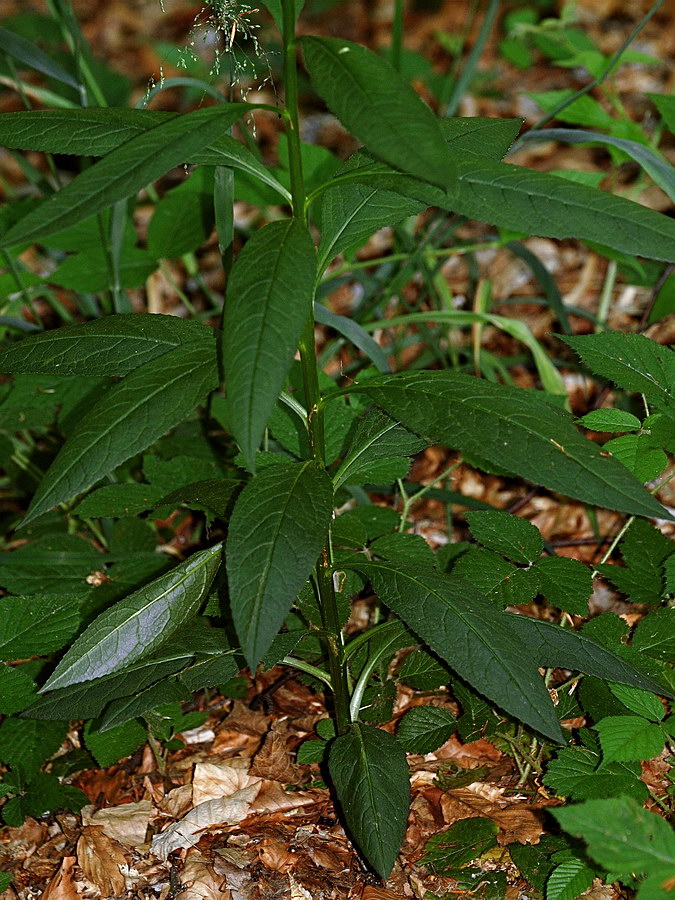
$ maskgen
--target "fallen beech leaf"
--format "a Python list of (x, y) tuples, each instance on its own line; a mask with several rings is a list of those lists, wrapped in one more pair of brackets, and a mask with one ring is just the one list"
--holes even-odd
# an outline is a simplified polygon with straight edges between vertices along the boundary
[(173, 850), (196, 846), (199, 839), (199, 833), (210, 827), (238, 823), (249, 815), (251, 804), (260, 790), (260, 783), (242, 789), (227, 797), (222, 797), (201, 803), (193, 809), (181, 820), (171, 825), (163, 832), (152, 839), (151, 851), (161, 859), (166, 859)]
[(223, 889), (223, 877), (216, 874), (212, 865), (200, 854), (194, 854), (189, 857), (187, 862), (180, 874), (180, 879), (185, 888), (177, 895), (176, 900), (223, 900), (224, 894)]
[(286, 792), (280, 783), (275, 781), (263, 781), (261, 790), (251, 808), (255, 812), (281, 812), (315, 804), (324, 800), (321, 794), (316, 792), (300, 791)]
[(192, 799), (195, 806), (207, 801), (233, 795), (238, 791), (256, 785), (260, 788), (261, 778), (251, 776), (246, 770), (226, 764), (206, 763), (195, 764), (192, 785)]
[(313, 900), (312, 895), (301, 885), (297, 883), (291, 874), (289, 874), (290, 890), (290, 900)]
[(267, 838), (260, 841), (260, 862), (268, 868), (274, 871), (287, 873), (292, 869), (297, 866), (299, 859), (297, 855), (287, 850), (285, 845), (278, 841)]
[(161, 810), (170, 814), (175, 818), (180, 818), (187, 813), (192, 806), (193, 802), (193, 790), (191, 784), (185, 784), (171, 790), (162, 800), (159, 805)]
[(149, 819), (153, 809), (152, 803), (146, 799), (135, 803), (124, 804), (94, 811), (93, 806), (85, 806), (82, 811), (83, 825), (102, 825), (104, 833), (109, 837), (128, 847), (136, 847), (145, 843)]
[(73, 881), (73, 868), (76, 862), (76, 857), (72, 856), (63, 857), (60, 868), (49, 884), (42, 896), (42, 900), (80, 900), (76, 887)]
[(361, 899), (362, 900), (406, 900), (401, 895), (392, 891), (371, 886), (365, 886)]
[(104, 833), (103, 825), (92, 825), (84, 828), (77, 844), (77, 856), (78, 864), (86, 878), (98, 887), (103, 896), (120, 895), (125, 891), (125, 879), (120, 870), (120, 866), (127, 866), (127, 860), (121, 845)]
[(251, 774), (260, 776), (266, 779), (287, 784), (294, 784), (298, 782), (299, 774), (299, 769), (292, 761), (288, 749), (285, 735), (273, 727), (266, 737), (262, 747), (255, 756), (251, 769)]

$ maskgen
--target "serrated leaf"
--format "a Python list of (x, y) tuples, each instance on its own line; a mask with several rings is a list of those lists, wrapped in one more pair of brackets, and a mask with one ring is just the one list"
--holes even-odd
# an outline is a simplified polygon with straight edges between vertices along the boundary
[(10, 373), (74, 375), (123, 376), (167, 352), (194, 341), (215, 342), (215, 331), (194, 321), (186, 321), (174, 316), (137, 313), (132, 314), (106, 316), (86, 323), (61, 327), (55, 330), (28, 336), (2, 352), (0, 356), (0, 371)]
[(322, 740), (305, 740), (298, 748), (296, 756), (296, 761), (299, 765), (308, 764), (319, 763), (323, 762), (326, 753), (327, 745), (326, 741)]
[(23, 526), (59, 503), (63, 502), (89, 487), (114, 468), (148, 446), (191, 414), (197, 405), (217, 384), (218, 377), (215, 359), (215, 345), (200, 340), (185, 344), (142, 366), (110, 389), (88, 413), (72, 433), (41, 482), (23, 521)]
[[(633, 636), (632, 648), (656, 659), (671, 662), (675, 657), (675, 616), (671, 608), (664, 608), (655, 610), (642, 618), (638, 623)], [(675, 557), (668, 557), (674, 561)]]
[(156, 708), (172, 702), (184, 702), (190, 700), (192, 695), (185, 684), (175, 679), (170, 678), (159, 682), (131, 696), (112, 701), (106, 709), (98, 725), (98, 730), (102, 733), (107, 733), (117, 728), (125, 725), (129, 722)]
[(270, 223), (251, 237), (240, 254), (229, 277), (224, 319), (223, 361), (228, 392), (228, 416), (230, 427), (251, 471), (255, 471), (255, 454), (292, 362), (302, 332), (312, 308), (316, 265), (314, 247), (307, 228), (297, 219)]
[(664, 868), (671, 871), (675, 854), (675, 835), (667, 822), (657, 814), (643, 809), (635, 800), (625, 797), (615, 797), (607, 799), (591, 800), (581, 804), (550, 811), (562, 827), (571, 834), (583, 838), (588, 845), (588, 854), (608, 871), (618, 874), (642, 874)]
[(592, 574), (590, 568), (576, 559), (564, 557), (544, 557), (536, 562), (536, 571), (539, 577), (540, 590), (550, 604), (571, 614), (584, 616), (588, 615), (588, 603), (593, 589), (592, 580)]
[(450, 681), (452, 674), (448, 667), (439, 660), (419, 647), (407, 657), (398, 675), (399, 680), (416, 690), (423, 691), (434, 690), (446, 684)]
[(346, 128), (375, 155), (389, 164), (437, 185), (448, 185), (454, 175), (452, 159), (447, 154), (442, 133), (433, 113), (387, 61), (361, 45), (341, 39), (306, 36), (301, 39), (305, 62), (315, 89)]
[(148, 737), (147, 730), (144, 726), (135, 721), (131, 721), (102, 733), (89, 722), (84, 728), (84, 741), (87, 748), (94, 757), (101, 768), (106, 768), (124, 758), (129, 756), (145, 743)]
[(159, 505), (158, 501), (162, 495), (162, 491), (150, 485), (133, 482), (129, 483), (106, 485), (93, 491), (84, 498), (73, 510), (82, 519), (99, 517), (106, 518), (133, 516)]
[(387, 878), (393, 866), (406, 830), (410, 794), (409, 774), (404, 751), (392, 735), (371, 726), (353, 723), (347, 733), (336, 738), (329, 747), (328, 768), (350, 833), (368, 862), (382, 878)]
[(639, 763), (616, 762), (605, 765), (598, 771), (599, 755), (585, 748), (567, 748), (559, 751), (556, 758), (549, 763), (543, 779), (544, 784), (559, 795), (578, 800), (604, 798), (609, 794), (630, 796), (641, 802), (645, 801), (649, 795), (647, 787), (640, 779), (641, 772)]
[(228, 583), (233, 620), (248, 664), (253, 671), (265, 654), (317, 559), (326, 536), (332, 515), (332, 486), (326, 472), (311, 462), (274, 466), (262, 471), (252, 479), (240, 494), (230, 519), (226, 549)]
[(101, 614), (72, 645), (41, 690), (46, 691), (97, 678), (117, 671), (149, 655), (165, 641), (197, 612), (220, 565), (222, 544), (213, 547), (196, 554), (167, 573), (129, 596)]
[(384, 535), (374, 540), (370, 545), (371, 554), (394, 562), (409, 563), (436, 568), (436, 558), (430, 546), (421, 535), (396, 532), (392, 534)]
[(11, 660), (29, 656), (48, 654), (60, 649), (71, 639), (77, 630), (80, 622), (79, 601), (76, 597), (60, 594), (35, 594), (26, 597), (8, 596), (0, 598), (0, 659)]
[(593, 727), (598, 731), (603, 754), (603, 763), (618, 761), (647, 760), (657, 756), (662, 752), (665, 739), (663, 731), (659, 725), (647, 721), (640, 716), (610, 716), (603, 719)]
[(56, 752), (65, 738), (68, 728), (68, 722), (51, 722), (47, 723), (9, 717), (0, 724), (0, 760), (16, 769), (20, 769), (24, 775), (29, 777), (38, 770), (42, 763)]
[(516, 563), (531, 564), (540, 556), (543, 550), (543, 540), (539, 531), (534, 525), (526, 520), (502, 511), (483, 510), (470, 512), (465, 515), (471, 532), (475, 539), (490, 549), (499, 553)]
[(30, 213), (0, 238), (0, 247), (8, 247), (37, 240), (67, 227), (132, 195), (171, 169), (187, 160), (193, 154), (217, 138), (247, 110), (246, 104), (230, 104), (204, 108), (168, 120), (133, 138), (92, 166)]
[(475, 816), (455, 822), (447, 831), (432, 836), (425, 844), (424, 855), (419, 862), (435, 874), (444, 874), (448, 869), (460, 867), (477, 858), (497, 844), (498, 825), (489, 818)]
[(626, 707), (638, 715), (656, 722), (662, 721), (665, 716), (665, 710), (661, 701), (655, 694), (621, 684), (615, 684), (609, 683), (609, 688), (613, 695)]
[(637, 417), (630, 413), (616, 409), (598, 409), (590, 412), (580, 418), (579, 422), (586, 428), (600, 432), (607, 432), (614, 433), (637, 430), (641, 427), (641, 422)]
[(391, 376), (382, 376), (359, 384), (353, 389), (363, 392), (406, 426), (424, 437), (431, 443), (440, 442), (464, 452), (473, 454), (493, 465), (588, 503), (645, 516), (668, 517), (668, 513), (618, 461), (602, 457), (600, 449), (582, 436), (572, 424), (569, 415), (548, 403), (532, 391), (491, 383), (461, 373), (431, 372), (406, 372)]
[(659, 682), (640, 672), (619, 656), (592, 640), (584, 634), (571, 631), (551, 622), (520, 615), (507, 614), (510, 627), (519, 635), (528, 648), (528, 654), (534, 665), (569, 668), (597, 677), (669, 696), (673, 696)]
[(0, 664), (0, 715), (10, 715), (20, 712), (30, 706), (37, 697), (36, 692), (37, 688), (34, 682), (22, 669)]
[(661, 449), (650, 447), (651, 441), (648, 435), (625, 434), (604, 443), (603, 452), (610, 453), (631, 471), (640, 482), (648, 482), (655, 478), (664, 470), (668, 463), (668, 457)]
[(539, 591), (539, 581), (535, 569), (520, 569), (492, 551), (481, 547), (473, 547), (462, 554), (452, 568), (452, 575), (467, 581), (476, 587), (501, 608), (511, 605), (519, 605), (531, 602)]
[(457, 726), (457, 720), (450, 711), (441, 707), (430, 706), (413, 707), (402, 719), (397, 730), (397, 738), (407, 753), (425, 754), (433, 752), (443, 745), (455, 730)]
[(417, 567), (371, 562), (357, 562), (352, 566), (368, 577), (381, 600), (389, 607), (465, 680), (504, 709), (555, 741), (561, 741), (560, 727), (547, 692), (532, 660), (529, 649), (511, 628), (511, 617), (499, 612), (490, 601), (465, 581)]
[(209, 479), (184, 486), (158, 499), (155, 505), (160, 506), (183, 505), (205, 509), (221, 517), (228, 516), (231, 512), (237, 495), (242, 487), (242, 482), (238, 479)]
[(581, 858), (572, 858), (564, 861), (551, 872), (546, 884), (546, 900), (574, 900), (590, 887), (595, 877), (595, 871)]
[(672, 408), (675, 401), (675, 353), (670, 349), (640, 334), (632, 334), (604, 332), (592, 335), (561, 337), (580, 357), (587, 366), (596, 374), (609, 379), (626, 390), (645, 394), (648, 400), (667, 409)]

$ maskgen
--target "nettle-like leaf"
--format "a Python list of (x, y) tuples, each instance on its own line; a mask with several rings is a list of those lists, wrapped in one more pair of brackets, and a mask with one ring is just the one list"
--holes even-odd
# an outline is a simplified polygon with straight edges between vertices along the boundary
[(363, 392), (391, 415), (432, 443), (438, 442), (476, 456), (499, 469), (520, 476), (588, 503), (640, 515), (670, 518), (669, 514), (618, 461), (603, 457), (599, 448), (580, 434), (565, 411), (555, 407), (532, 391), (493, 383), (459, 373), (429, 371), (425, 372), (406, 372), (391, 376), (381, 376), (358, 384), (352, 390)]
[(328, 475), (313, 462), (274, 465), (262, 470), (249, 482), (240, 495), (231, 516), (226, 547), (226, 561), (232, 617), (248, 664), (253, 671), (267, 651), (299, 592), (308, 578), (326, 537), (332, 514), (332, 487)]
[(386, 162), (425, 181), (441, 185), (449, 185), (454, 175), (453, 161), (445, 151), (445, 144), (438, 122), (432, 112), (386, 60), (361, 45), (341, 39), (307, 36), (301, 39), (306, 66), (315, 89), (346, 128), (374, 154)]
[(191, 154), (201, 149), (217, 138), (245, 112), (248, 106), (244, 104), (229, 104), (199, 110), (170, 119), (136, 136), (92, 166), (22, 219), (0, 239), (0, 247), (9, 247), (39, 239), (59, 231), (134, 194), (171, 169), (189, 159)]
[(11, 660), (52, 653), (60, 649), (73, 637), (80, 624), (79, 601), (75, 596), (64, 594), (35, 594), (27, 597), (7, 596), (0, 598), (0, 659)]
[(645, 784), (640, 779), (641, 769), (639, 763), (630, 763), (617, 762), (602, 764), (600, 754), (585, 748), (563, 748), (549, 764), (543, 778), (544, 784), (554, 790), (557, 794), (577, 800), (593, 799), (605, 797), (609, 794), (623, 794), (644, 802), (650, 794)]
[(306, 227), (295, 218), (267, 225), (251, 237), (240, 254), (229, 277), (224, 319), (223, 359), (228, 395), (228, 418), (230, 427), (251, 471), (255, 471), (255, 454), (292, 362), (304, 326), (311, 312), (315, 277), (315, 255), (313, 243)]
[(402, 719), (397, 730), (397, 738), (407, 752), (422, 754), (433, 752), (443, 745), (455, 730), (457, 726), (457, 721), (450, 711), (442, 707), (430, 706), (413, 707)]
[(181, 345), (135, 370), (122, 381), (110, 388), (73, 431), (37, 489), (23, 523), (28, 523), (57, 504), (65, 501), (91, 486), (103, 476), (135, 454), (145, 449), (165, 433), (188, 417), (218, 382), (215, 343), (199, 340)]
[(534, 525), (526, 520), (504, 512), (484, 510), (467, 513), (466, 518), (473, 536), (485, 546), (502, 554), (514, 562), (528, 565), (537, 560), (543, 550), (543, 540), (539, 531)]
[(189, 558), (166, 574), (140, 589), (101, 614), (72, 645), (41, 690), (47, 691), (102, 677), (124, 668), (149, 655), (191, 618), (195, 615), (202, 603), (220, 565), (222, 545), (218, 544)]
[(215, 342), (215, 331), (207, 326), (168, 315), (137, 313), (122, 315), (111, 315), (81, 324), (64, 326), (54, 330), (31, 335), (0, 352), (0, 371), (13, 374), (54, 374), (66, 376), (90, 375), (95, 376), (123, 376), (170, 351), (195, 341)]
[(420, 567), (392, 563), (356, 562), (349, 565), (369, 578), (377, 595), (436, 653), (466, 681), (505, 710), (555, 741), (560, 741), (562, 736), (554, 708), (527, 646), (510, 626), (512, 617), (495, 609), (495, 605), (467, 582)]
[(405, 833), (409, 806), (409, 774), (404, 750), (394, 737), (378, 728), (354, 722), (347, 733), (335, 739), (330, 746), (328, 764), (331, 777), (350, 832), (369, 863), (382, 878), (387, 878), (392, 868)]

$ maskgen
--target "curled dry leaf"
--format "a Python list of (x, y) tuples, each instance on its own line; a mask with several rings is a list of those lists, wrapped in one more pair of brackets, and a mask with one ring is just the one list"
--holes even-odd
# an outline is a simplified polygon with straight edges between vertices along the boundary
[(237, 791), (257, 785), (259, 791), (261, 783), (261, 778), (250, 775), (246, 770), (227, 764), (220, 764), (205, 762), (195, 764), (192, 785), (192, 798), (195, 806), (207, 801), (234, 795)]
[(95, 811), (93, 806), (85, 806), (82, 811), (83, 825), (102, 825), (104, 833), (109, 837), (128, 847), (136, 847), (145, 843), (149, 820), (153, 810), (152, 803), (148, 800), (143, 800), (138, 802), (119, 805)]
[(295, 880), (291, 874), (289, 874), (290, 890), (290, 900), (313, 900), (312, 895), (302, 885), (295, 881)]
[(185, 888), (177, 896), (176, 900), (222, 900), (228, 895), (223, 892), (223, 877), (216, 874), (212, 865), (200, 854), (192, 854), (180, 874), (180, 879)]
[(260, 844), (260, 862), (269, 869), (279, 872), (288, 873), (299, 864), (299, 859), (297, 855), (287, 849), (287, 845), (278, 841), (268, 838), (264, 838)]
[(281, 782), (287, 784), (296, 784), (299, 776), (299, 768), (293, 763), (287, 746), (286, 737), (274, 726), (266, 737), (262, 747), (256, 755), (251, 768), (251, 773), (273, 781)]
[(121, 895), (125, 890), (125, 879), (119, 866), (127, 866), (127, 860), (121, 845), (106, 834), (102, 825), (92, 825), (84, 828), (77, 844), (77, 856), (78, 864), (86, 878), (98, 887), (104, 897)]
[(77, 860), (75, 856), (68, 856), (63, 858), (60, 868), (49, 884), (42, 896), (42, 900), (80, 900), (76, 886), (73, 880), (73, 869)]

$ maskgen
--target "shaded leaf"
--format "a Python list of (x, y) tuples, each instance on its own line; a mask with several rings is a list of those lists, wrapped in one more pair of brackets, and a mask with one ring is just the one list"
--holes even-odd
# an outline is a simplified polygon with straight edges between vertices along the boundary
[(65, 738), (68, 730), (68, 722), (51, 722), (47, 723), (9, 717), (0, 724), (0, 760), (16, 769), (20, 769), (25, 776), (30, 776), (38, 770), (42, 763), (56, 752)]
[(34, 594), (26, 597), (8, 596), (0, 598), (0, 659), (13, 660), (30, 656), (48, 654), (60, 649), (73, 637), (80, 623), (79, 602), (77, 597), (60, 594)]
[(540, 591), (552, 605), (571, 614), (584, 616), (588, 615), (588, 603), (593, 589), (591, 569), (576, 559), (564, 557), (544, 557), (536, 562), (536, 572), (539, 578)]
[(624, 716), (609, 716), (603, 719), (593, 727), (598, 732), (603, 753), (603, 763), (618, 761), (646, 760), (659, 756), (663, 749), (665, 740), (664, 734), (659, 725), (647, 721), (641, 717), (630, 715)]
[(489, 818), (475, 816), (455, 822), (447, 831), (432, 836), (425, 844), (424, 855), (420, 862), (435, 874), (442, 874), (451, 868), (460, 867), (477, 858), (497, 844), (498, 825)]
[(408, 753), (426, 754), (435, 751), (445, 743), (456, 728), (457, 721), (450, 711), (441, 707), (430, 706), (413, 707), (402, 719), (397, 730), (397, 738)]
[(505, 512), (484, 510), (469, 512), (466, 516), (472, 534), (477, 541), (517, 563), (530, 564), (540, 556), (543, 550), (543, 540), (539, 531), (534, 525), (526, 520)]
[(557, 757), (548, 764), (543, 780), (544, 784), (559, 795), (578, 800), (608, 797), (608, 794), (630, 796), (643, 803), (648, 797), (649, 792), (645, 784), (640, 779), (641, 769), (638, 762), (629, 763), (615, 762), (604, 765), (599, 769), (600, 755), (584, 748), (566, 748), (558, 752)]

